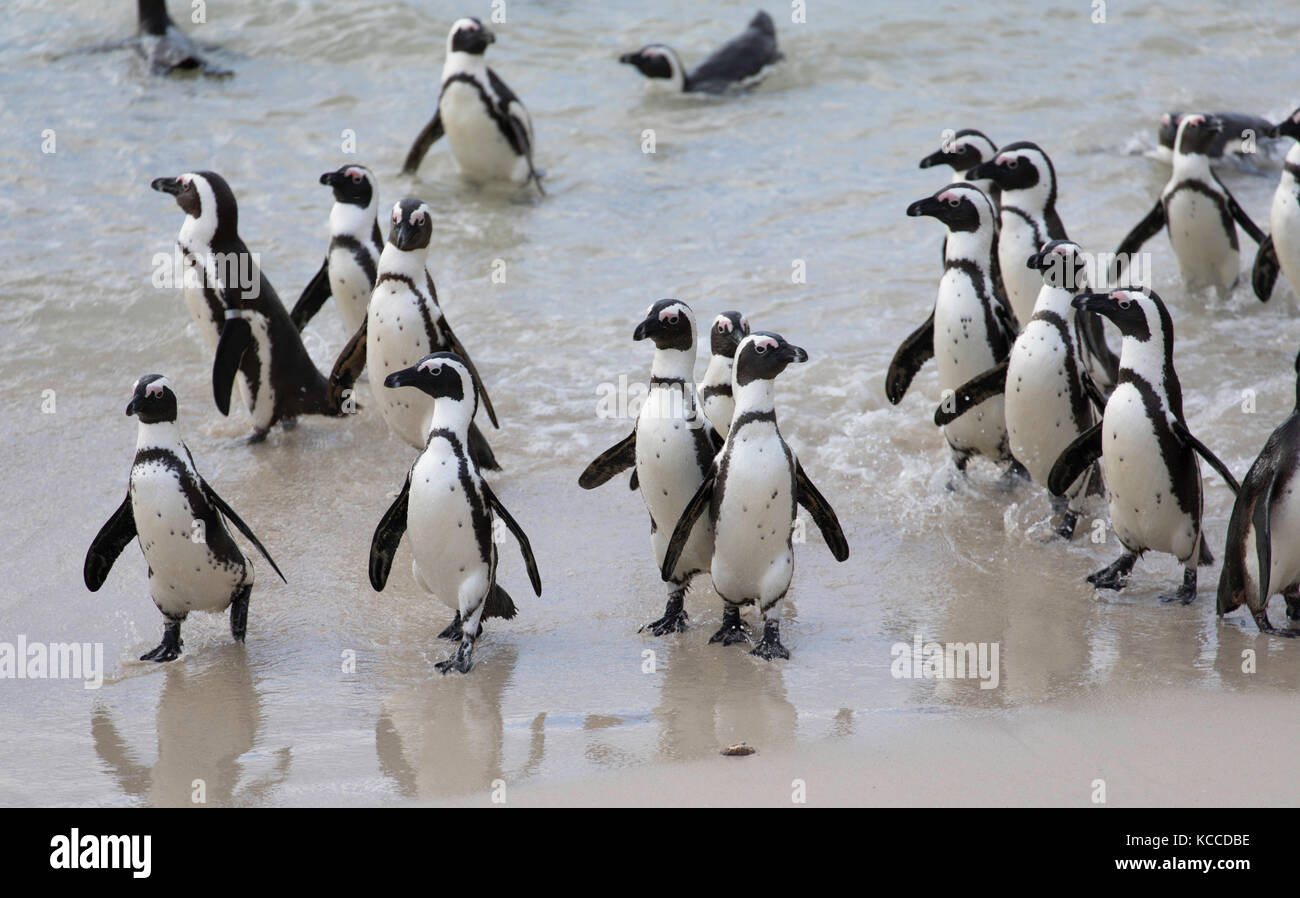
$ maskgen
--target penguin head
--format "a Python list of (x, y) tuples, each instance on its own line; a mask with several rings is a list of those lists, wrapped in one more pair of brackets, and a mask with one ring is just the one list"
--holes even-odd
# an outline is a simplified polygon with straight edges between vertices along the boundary
[(141, 423), (146, 424), (175, 421), (177, 416), (177, 400), (169, 380), (161, 374), (147, 374), (136, 381), (132, 389), (132, 397), (126, 408), (126, 416), (136, 415)]
[(401, 251), (412, 251), (426, 249), (429, 245), (432, 232), (431, 212), (427, 204), (418, 199), (406, 198), (397, 202), (393, 208), (388, 242)]
[(441, 351), (427, 355), (414, 366), (391, 373), (385, 378), (384, 385), (388, 388), (415, 387), (436, 399), (445, 399), (457, 402), (465, 402), (468, 398), (471, 412), (476, 409), (477, 387), (473, 373), (466, 362), (458, 355), (452, 352)]
[(495, 35), (478, 18), (466, 17), (457, 20), (452, 26), (448, 35), (448, 53), (462, 52), (473, 55), (483, 55), (489, 45), (495, 41)]
[(649, 44), (636, 51), (620, 55), (619, 63), (633, 65), (647, 78), (654, 81), (668, 82), (668, 86), (681, 87), (684, 83), (684, 70), (676, 53), (673, 49), (663, 44)]
[(1147, 342), (1155, 336), (1171, 347), (1173, 334), (1172, 321), (1165, 305), (1155, 292), (1145, 288), (1126, 288), (1109, 292), (1083, 293), (1074, 297), (1071, 304), (1077, 309), (1094, 312), (1112, 320), (1125, 338), (1132, 338), (1140, 342)]
[(377, 192), (377, 185), (374, 175), (366, 166), (355, 165), (345, 165), (334, 171), (322, 174), (319, 179), (321, 184), (332, 188), (333, 195), (336, 202), (365, 208), (369, 207)]
[(1175, 145), (1175, 152), (1184, 155), (1193, 154), (1208, 155), (1215, 138), (1224, 131), (1222, 120), (1215, 116), (1197, 113), (1182, 115), (1178, 121)]
[(152, 189), (173, 195), (178, 205), (190, 218), (210, 223), (214, 231), (227, 232), (232, 235), (237, 232), (237, 204), (232, 191), (225, 179), (214, 171), (187, 172), (176, 177), (159, 177), (150, 182)]
[(689, 306), (675, 299), (660, 299), (649, 308), (643, 321), (635, 328), (633, 336), (634, 342), (650, 338), (658, 350), (670, 350), (689, 351), (694, 349), (696, 337), (693, 313)]
[(742, 340), (736, 352), (735, 371), (735, 382), (740, 387), (757, 380), (772, 380), (792, 362), (803, 363), (809, 359), (806, 351), (789, 343), (779, 334), (767, 332), (753, 332)]
[(711, 354), (734, 359), (736, 351), (744, 337), (749, 336), (750, 328), (747, 320), (739, 311), (726, 311), (716, 316), (710, 332)]
[(1300, 107), (1276, 126), (1276, 132), (1279, 137), (1289, 137), (1300, 140)]
[(940, 148), (920, 161), (919, 167), (923, 169), (943, 165), (947, 165), (957, 172), (964, 172), (992, 158), (997, 149), (988, 137), (980, 131), (972, 129), (964, 129), (954, 132), (952, 137), (944, 141)]
[(1087, 281), (1086, 271), (1087, 261), (1080, 246), (1071, 240), (1051, 240), (1044, 244), (1040, 251), (1028, 257), (1027, 267), (1041, 272), (1045, 283), (1049, 286), (1077, 292), (1086, 289)]
[(965, 176), (971, 180), (987, 179), (995, 183), (1003, 192), (1029, 191), (1039, 196), (1041, 205), (1045, 206), (1055, 203), (1056, 187), (1054, 168), (1049, 157), (1037, 144), (1030, 142), (1016, 142), (1003, 147), (989, 160), (968, 170)]
[(911, 217), (927, 216), (935, 218), (942, 222), (953, 232), (974, 232), (983, 227), (993, 227), (995, 222), (993, 206), (987, 195), (975, 185), (965, 182), (956, 182), (928, 197), (912, 203), (907, 209), (907, 215)]

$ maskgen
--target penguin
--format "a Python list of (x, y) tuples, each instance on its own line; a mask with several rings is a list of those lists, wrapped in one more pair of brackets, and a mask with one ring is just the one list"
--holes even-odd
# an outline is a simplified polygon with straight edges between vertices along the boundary
[(481, 389), (473, 368), (455, 352), (438, 351), (424, 356), (416, 365), (387, 374), (383, 386), (395, 392), (414, 387), (428, 396), (434, 405), (427, 423), (427, 443), (409, 470), (404, 485), (374, 531), (369, 558), (369, 575), (374, 590), (383, 591), (403, 533), (408, 533), (415, 582), (457, 612), (455, 619), (439, 636), (460, 641), (453, 656), (435, 665), (441, 673), (470, 671), (474, 646), (485, 618), (515, 618), (515, 601), (497, 581), (497, 551), (493, 536), (497, 517), (518, 541), (533, 590), (540, 597), (542, 589), (537, 565), (527, 536), (482, 477), (467, 447)]
[[(672, 531), (686, 505), (704, 479), (723, 441), (700, 410), (693, 372), (696, 354), (696, 331), (694, 315), (688, 304), (667, 297), (652, 304), (633, 332), (633, 341), (651, 340), (655, 347), (649, 390), (641, 406), (633, 432), (591, 462), (579, 478), (581, 488), (594, 489), (628, 468), (634, 468), (638, 487), (650, 518), (652, 550), (658, 567), (662, 569)], [(684, 595), (692, 580), (709, 569), (713, 530), (707, 521), (701, 521), (692, 529), (679, 554), (679, 560), (664, 578), (670, 585), (664, 616), (640, 628), (657, 636), (685, 630), (688, 619), (684, 607)]]
[[(185, 263), (184, 292), (188, 309), (206, 345), (214, 353), (213, 376), (214, 399), (222, 415), (228, 414), (231, 385), (237, 382), (253, 423), (250, 443), (264, 440), (272, 426), (282, 421), (288, 429), (302, 413), (340, 417), (350, 412), (352, 379), (327, 380), (315, 367), (277, 293), (238, 234), (238, 210), (235, 198), (226, 180), (214, 172), (202, 171), (154, 179), (152, 189), (172, 195), (186, 215), (176, 241)], [(258, 340), (253, 329), (265, 329), (264, 339)]]
[[(1300, 381), (1298, 377), (1296, 406), (1286, 420), (1273, 431), (1241, 484), (1230, 519), (1223, 566), (1218, 587), (1217, 612), (1221, 618), (1245, 603), (1261, 632), (1294, 638), (1300, 635), (1300, 539), (1300, 481), (1296, 477), (1300, 464)], [(1269, 621), (1266, 608), (1272, 594), (1279, 592), (1285, 597), (1290, 629), (1278, 631)], [(1300, 354), (1295, 361), (1295, 372), (1300, 376)]]
[(723, 623), (709, 642), (727, 645), (748, 639), (739, 613), (742, 605), (757, 604), (764, 624), (762, 637), (750, 653), (766, 660), (791, 657), (780, 639), (778, 605), (788, 591), (794, 571), (792, 535), (797, 503), (809, 510), (838, 563), (847, 560), (850, 551), (834, 511), (809, 478), (778, 429), (774, 399), (774, 380), (789, 364), (807, 362), (807, 352), (774, 333), (754, 332), (744, 338), (737, 351), (734, 374), (735, 416), (722, 449), (676, 523), (660, 571), (669, 581), (695, 526), (707, 508), (713, 536), (711, 574), (715, 589), (724, 601)]
[(1272, 294), (1279, 272), (1285, 276), (1295, 292), (1300, 293), (1300, 109), (1298, 109), (1276, 127), (1278, 135), (1295, 139), (1285, 158), (1283, 171), (1270, 208), (1270, 234), (1260, 241), (1252, 269), (1252, 286), (1257, 297), (1266, 302)]
[[(367, 317), (341, 353), (331, 380), (354, 382), (368, 362), (371, 368), (371, 391), (391, 432), (416, 449), (424, 449), (428, 432), (428, 419), (435, 406), (431, 400), (412, 391), (390, 391), (381, 386), (388, 375), (411, 366), (432, 351), (453, 351), (473, 372), (480, 399), (491, 423), (498, 428), (496, 413), (474, 365), (443, 314), (427, 264), (432, 228), (432, 213), (426, 202), (406, 197), (393, 206), (389, 238), (379, 258), (375, 288), (368, 305)], [(468, 449), (478, 469), (501, 470), (488, 443), (475, 422), (469, 424)]]
[(177, 71), (199, 70), (204, 75), (210, 77), (225, 77), (233, 74), (230, 70), (220, 67), (205, 56), (199, 46), (177, 27), (167, 11), (165, 0), (138, 0), (138, 34), (134, 44), (137, 51), (148, 64), (153, 75), (167, 75)]
[[(949, 228), (945, 248), (945, 271), (939, 283), (935, 306), (929, 318), (903, 342), (890, 364), (886, 380), (886, 396), (892, 404), (899, 404), (917, 371), (932, 357), (937, 360), (941, 390), (953, 390), (1006, 360), (1016, 333), (1015, 319), (1004, 297), (997, 292), (992, 276), (994, 263), (995, 211), (988, 196), (969, 183), (958, 182), (908, 206), (907, 213), (910, 217), (927, 216), (936, 218)], [(995, 394), (943, 427), (958, 470), (964, 472), (970, 458), (978, 453), (996, 461), (1008, 461), (1018, 470), (1008, 448), (1002, 397)]]
[(919, 168), (924, 169), (945, 165), (988, 195), (997, 208), (1000, 203), (1000, 189), (992, 179), (972, 180), (965, 175), (972, 169), (994, 157), (998, 148), (983, 132), (973, 129), (961, 129), (953, 132), (951, 138), (946, 138), (939, 149), (920, 160)]
[[(1034, 481), (1045, 485), (1053, 464), (1070, 443), (1093, 426), (1106, 401), (1091, 379), (1082, 360), (1083, 347), (1071, 301), (1076, 294), (1087, 292), (1087, 262), (1079, 245), (1066, 239), (1049, 242), (1027, 260), (1027, 267), (1040, 272), (1043, 282), (1032, 316), (1016, 338), (1007, 360), (956, 389), (935, 412), (935, 423), (943, 427), (992, 395), (1003, 394), (1010, 454), (1027, 469)], [(1091, 466), (1052, 504), (1063, 519), (1056, 533), (1067, 540), (1073, 537), (1084, 498), (1094, 480)]]
[(744, 32), (728, 41), (687, 72), (675, 50), (663, 44), (649, 44), (634, 52), (623, 54), (619, 62), (635, 66), (648, 80), (650, 87), (678, 93), (684, 92), (723, 93), (753, 86), (764, 77), (767, 68), (784, 58), (777, 48), (775, 25), (768, 13), (760, 11), (749, 22)]
[(404, 162), (403, 173), (413, 176), (431, 146), (445, 133), (461, 171), (472, 181), (507, 180), (523, 186), (532, 181), (542, 195), (541, 174), (533, 165), (534, 138), (531, 117), (520, 100), (486, 63), (484, 57), (487, 47), (495, 41), (495, 35), (478, 18), (460, 18), (452, 25), (447, 40), (447, 52), (435, 115), (417, 137)]
[(700, 399), (705, 416), (719, 436), (725, 439), (733, 416), (734, 404), (732, 389), (733, 364), (736, 350), (741, 342), (750, 332), (748, 320), (738, 311), (726, 311), (717, 316), (710, 331), (711, 358), (699, 391)]
[[(1226, 156), (1249, 154), (1242, 149), (1249, 145), (1247, 141), (1255, 142), (1257, 149), (1259, 141), (1268, 141), (1278, 137), (1276, 126), (1265, 118), (1242, 113), (1220, 112), (1209, 114), (1223, 123), (1223, 131), (1212, 139), (1206, 149), (1206, 155), (1212, 160), (1218, 160)], [(1180, 110), (1162, 114), (1158, 131), (1159, 157), (1167, 161), (1172, 161), (1178, 127), (1184, 115)]]
[(331, 295), (335, 298), (347, 334), (354, 334), (364, 321), (369, 300), (374, 288), (379, 260), (384, 242), (378, 223), (378, 184), (371, 170), (362, 165), (344, 165), (337, 170), (320, 175), (320, 184), (331, 187), (335, 201), (329, 214), (330, 240), (324, 262), (302, 293), (289, 315), (300, 332)]
[(1143, 244), (1163, 228), (1167, 229), (1183, 280), (1190, 291), (1213, 286), (1222, 297), (1235, 287), (1239, 274), (1239, 247), (1235, 221), (1258, 243), (1263, 243), (1265, 236), (1211, 170), (1208, 153), (1210, 147), (1224, 132), (1223, 122), (1211, 116), (1194, 114), (1181, 117), (1178, 127), (1171, 177), (1153, 208), (1122, 240), (1111, 268), (1112, 283), (1120, 283), (1129, 259), (1140, 250)]
[(161, 644), (140, 657), (140, 661), (169, 662), (182, 654), (181, 625), (191, 611), (219, 613), (229, 608), (232, 638), (241, 643), (245, 638), (249, 600), (254, 581), (253, 566), (231, 536), (226, 523), (232, 524), (251, 542), (283, 580), (283, 574), (251, 529), (199, 474), (177, 424), (177, 399), (169, 379), (159, 374), (147, 374), (136, 381), (125, 413), (138, 419), (137, 450), (130, 473), (127, 497), (96, 535), (86, 555), (83, 571), (84, 583), (91, 592), (100, 590), (118, 556), (133, 538), (137, 538), (148, 565), (150, 594), (165, 621)]
[(1173, 364), (1174, 328), (1167, 308), (1156, 292), (1145, 289), (1121, 289), (1108, 293), (1081, 293), (1072, 300), (1073, 308), (1091, 310), (1110, 319), (1123, 334), (1119, 380), (1104, 409), (1102, 420), (1075, 439), (1055, 462), (1047, 480), (1049, 490), (1060, 497), (1098, 458), (1107, 494), (1111, 523), (1124, 549), (1115, 563), (1087, 577), (1097, 589), (1122, 590), (1137, 559), (1149, 549), (1172, 554), (1184, 565), (1184, 584), (1174, 593), (1162, 596), (1162, 601), (1189, 603), (1197, 596), (1197, 566), (1213, 564), (1213, 557), (1202, 529), (1202, 486), (1198, 453), (1221, 475), (1235, 494), (1239, 485), (1227, 467), (1189, 431), (1184, 417), (1181, 386)]

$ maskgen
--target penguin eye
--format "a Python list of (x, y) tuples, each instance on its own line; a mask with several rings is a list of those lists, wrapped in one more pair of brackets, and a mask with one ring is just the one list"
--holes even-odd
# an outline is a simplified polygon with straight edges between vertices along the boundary
[(954, 148), (954, 152), (959, 155), (966, 153), (967, 149), (966, 145), (959, 145)]
[(725, 321), (718, 321), (716, 329), (719, 333), (725, 333), (730, 329), (729, 322)]
[(401, 222), (401, 214), (400, 210), (395, 210), (392, 217), (392, 221), (396, 224)]
[(948, 205), (952, 208), (957, 208), (961, 204), (961, 200), (955, 197), (948, 200)]
[(1017, 169), (1019, 162), (1018, 158), (1013, 158), (1009, 160), (1006, 163), (1009, 169)]
[(765, 343), (756, 343), (755, 346), (755, 351), (759, 354), (765, 354), (767, 350), (767, 347)]
[(350, 177), (353, 182), (358, 184), (362, 181), (362, 177), (360, 173), (356, 172), (351, 172)]
[(668, 325), (673, 326), (677, 325), (679, 320), (678, 315), (674, 314), (666, 318)]
[(1131, 300), (1123, 299), (1118, 302), (1119, 307), (1123, 310), (1128, 310), (1132, 304)]

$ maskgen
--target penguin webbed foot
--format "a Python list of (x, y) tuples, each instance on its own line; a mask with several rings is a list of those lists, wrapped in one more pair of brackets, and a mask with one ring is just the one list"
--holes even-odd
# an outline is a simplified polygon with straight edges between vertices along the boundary
[(1001, 485), (1007, 489), (1013, 488), (1020, 482), (1028, 482), (1032, 481), (1032, 477), (1027, 469), (1019, 462), (1013, 458), (1004, 472), (1001, 481)]
[(672, 633), (686, 631), (688, 618), (684, 608), (684, 589), (672, 593), (667, 601), (664, 616), (641, 627), (638, 632), (644, 632), (648, 631), (655, 636), (662, 636)]
[(176, 621), (170, 621), (165, 624), (163, 638), (159, 645), (153, 649), (140, 656), (139, 660), (163, 663), (175, 660), (182, 652), (183, 642), (180, 635), (180, 623)]
[(779, 622), (774, 620), (765, 621), (763, 637), (750, 654), (769, 661), (779, 658), (790, 659), (790, 653), (781, 642), (779, 636)]
[(463, 637), (462, 618), (458, 611), (453, 620), (444, 630), (439, 633), (437, 638), (442, 639), (456, 641), (461, 641)]
[(290, 432), (296, 428), (298, 422), (296, 417), (292, 416), (288, 416), (281, 419), (279, 423), (283, 431)]
[(452, 670), (463, 674), (468, 673), (472, 666), (472, 659), (473, 643), (467, 640), (463, 640), (453, 656), (441, 662), (435, 663), (435, 667), (443, 676)]
[(1130, 573), (1137, 559), (1136, 555), (1125, 553), (1111, 565), (1088, 576), (1087, 581), (1098, 589), (1112, 590), (1119, 591), (1127, 586)]
[(1076, 531), (1079, 515), (1075, 512), (1067, 510), (1063, 514), (1061, 523), (1055, 532), (1057, 536), (1067, 541), (1072, 540)]
[(1175, 593), (1161, 594), (1160, 599), (1162, 603), (1171, 603), (1176, 601), (1186, 605), (1195, 600), (1197, 589), (1197, 573), (1194, 565), (1185, 569), (1183, 583)]
[(722, 625), (710, 638), (709, 644), (720, 643), (724, 646), (729, 646), (738, 642), (751, 642), (748, 630), (741, 617), (739, 608), (733, 605), (729, 605), (724, 609)]
[(1293, 628), (1283, 629), (1275, 628), (1268, 619), (1266, 608), (1262, 610), (1252, 615), (1261, 635), (1276, 636), (1286, 638), (1300, 638), (1300, 629)]
[(232, 600), (230, 607), (230, 624), (232, 637), (239, 642), (244, 642), (246, 634), (248, 609), (251, 592), (251, 583), (244, 586)]
[(254, 428), (245, 441), (247, 445), (254, 445), (259, 444), (265, 441), (269, 433), (269, 429), (258, 428)]

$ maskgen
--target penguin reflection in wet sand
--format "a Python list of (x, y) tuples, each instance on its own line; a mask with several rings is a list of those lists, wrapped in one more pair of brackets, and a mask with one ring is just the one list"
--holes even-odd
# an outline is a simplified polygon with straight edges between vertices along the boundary
[(494, 518), (499, 517), (519, 542), (534, 593), (541, 595), (541, 581), (527, 536), (481, 476), (467, 448), (469, 430), (478, 403), (476, 377), (467, 363), (453, 352), (433, 352), (416, 365), (387, 375), (383, 386), (394, 391), (416, 388), (434, 401), (425, 448), (413, 464), (398, 497), (381, 519), (372, 541), (369, 566), (371, 583), (377, 592), (384, 589), (402, 534), (409, 531), (413, 577), (419, 585), (458, 612), (452, 623), (439, 637), (460, 641), (454, 656), (435, 665), (442, 672), (469, 672), (474, 646), (486, 617), (514, 618), (517, 609), (510, 595), (497, 582), (497, 553), (494, 538)]
[(1202, 529), (1203, 496), (1198, 454), (1217, 470), (1235, 494), (1239, 486), (1226, 466), (1189, 431), (1184, 417), (1181, 386), (1173, 364), (1174, 331), (1168, 310), (1158, 295), (1149, 290), (1123, 289), (1108, 293), (1084, 293), (1073, 299), (1074, 308), (1091, 310), (1110, 319), (1123, 335), (1118, 383), (1107, 401), (1102, 419), (1068, 446), (1049, 473), (1048, 486), (1054, 495), (1062, 495), (1099, 458), (1107, 494), (1111, 523), (1124, 550), (1118, 560), (1087, 578), (1097, 589), (1122, 590), (1137, 559), (1149, 549), (1173, 554), (1184, 566), (1184, 583), (1175, 593), (1162, 596), (1162, 601), (1192, 602), (1197, 594), (1197, 566), (1214, 563)]
[(1252, 284), (1257, 297), (1264, 302), (1270, 298), (1280, 271), (1284, 275), (1295, 293), (1300, 294), (1300, 108), (1277, 126), (1277, 135), (1295, 139), (1285, 158), (1283, 170), (1270, 207), (1270, 222), (1271, 232), (1259, 245), (1252, 271)]
[(728, 41), (687, 72), (675, 50), (664, 44), (649, 44), (634, 52), (622, 55), (619, 61), (636, 67), (649, 81), (649, 86), (674, 92), (693, 92), (720, 93), (751, 87), (761, 80), (767, 68), (784, 58), (777, 48), (775, 25), (768, 13), (760, 11), (751, 19), (744, 32)]
[(283, 575), (250, 528), (199, 474), (177, 425), (177, 399), (168, 379), (153, 373), (136, 381), (125, 413), (139, 418), (137, 446), (126, 498), (96, 536), (86, 555), (83, 574), (87, 589), (98, 592), (123, 548), (136, 537), (148, 564), (150, 593), (165, 621), (162, 642), (139, 660), (162, 662), (174, 660), (182, 652), (181, 624), (192, 610), (219, 613), (229, 608), (232, 637), (244, 641), (249, 600), (254, 580), (252, 563), (237, 546), (226, 526), (229, 521), (253, 544), (283, 580)]
[[(694, 377), (697, 332), (691, 307), (675, 299), (661, 299), (651, 306), (633, 334), (634, 341), (651, 340), (655, 347), (650, 384), (632, 433), (591, 462), (579, 478), (580, 487), (593, 490), (621, 472), (634, 467), (636, 480), (650, 517), (652, 547), (658, 567), (662, 568), (673, 526), (710, 469), (714, 455), (722, 447), (722, 440), (700, 411)], [(713, 533), (707, 520), (698, 522), (679, 551), (679, 560), (664, 578), (670, 585), (664, 616), (640, 628), (658, 636), (686, 629), (685, 593), (693, 578), (709, 569)]]
[(699, 391), (703, 411), (716, 432), (725, 439), (729, 429), (734, 410), (734, 402), (732, 386), (735, 353), (740, 343), (751, 332), (748, 320), (738, 311), (726, 311), (717, 316), (710, 331), (711, 358)]
[(850, 553), (834, 510), (814, 486), (778, 430), (774, 400), (774, 379), (792, 362), (807, 362), (807, 352), (774, 333), (755, 332), (742, 340), (736, 356), (734, 379), (735, 415), (723, 447), (710, 466), (709, 472), (677, 521), (661, 567), (665, 581), (671, 577), (694, 526), (707, 509), (713, 532), (711, 574), (716, 591), (724, 600), (723, 624), (710, 640), (725, 645), (748, 640), (740, 615), (742, 605), (757, 604), (764, 622), (763, 636), (751, 653), (765, 659), (790, 658), (780, 639), (777, 606), (789, 589), (794, 569), (792, 534), (797, 502), (810, 512), (837, 561), (844, 562)]

